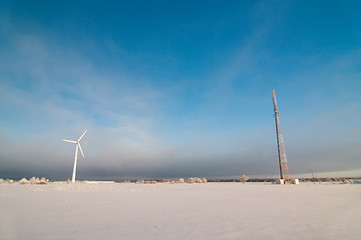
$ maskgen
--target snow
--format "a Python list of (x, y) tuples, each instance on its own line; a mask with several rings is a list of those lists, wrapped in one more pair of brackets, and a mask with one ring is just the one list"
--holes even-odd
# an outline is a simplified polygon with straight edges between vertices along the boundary
[(166, 184), (103, 183), (81, 183), (69, 184), (60, 182), (44, 185), (0, 184), (0, 239), (171, 239), (339, 239), (360, 239), (361, 207), (361, 186), (356, 184), (317, 184), (281, 185), (244, 183)]

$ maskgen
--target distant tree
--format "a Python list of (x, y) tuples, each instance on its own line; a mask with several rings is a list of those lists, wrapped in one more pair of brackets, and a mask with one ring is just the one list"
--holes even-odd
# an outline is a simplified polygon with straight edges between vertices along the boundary
[(30, 182), (25, 178), (21, 178), (23, 179), (19, 180), (19, 184), (27, 184)]
[(184, 178), (180, 178), (175, 182), (178, 183), (182, 183), (180, 184), (184, 183), (185, 183), (185, 182)]
[(190, 177), (189, 179), (188, 177), (187, 183), (191, 184), (195, 183), (195, 178)]
[(314, 173), (312, 170), (311, 174), (312, 172), (312, 180), (315, 185), (315, 180)]
[(245, 175), (242, 175), (241, 179), (239, 180), (244, 184), (249, 178), (249, 177)]

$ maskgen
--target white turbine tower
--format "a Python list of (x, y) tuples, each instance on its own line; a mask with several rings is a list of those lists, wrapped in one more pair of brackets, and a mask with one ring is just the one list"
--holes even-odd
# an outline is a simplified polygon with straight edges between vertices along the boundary
[(77, 141), (67, 140), (63, 139), (63, 141), (73, 143), (77, 144), (76, 145), (75, 157), (73, 171), (72, 179), (72, 183), (76, 182), (75, 181), (76, 171), (77, 160), (78, 148), (79, 148), (83, 157), (84, 158), (85, 158), (80, 144), (80, 141), (87, 131), (86, 129), (85, 131)]

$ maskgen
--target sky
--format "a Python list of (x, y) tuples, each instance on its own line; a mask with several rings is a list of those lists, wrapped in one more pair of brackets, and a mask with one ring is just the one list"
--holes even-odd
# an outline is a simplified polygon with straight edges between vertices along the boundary
[(275, 89), (290, 173), (294, 176), (320, 176), (326, 173), (361, 175), (361, 18), (359, 1), (101, 1), (5, 1), (0, 2), (0, 178), (16, 178), (36, 176), (52, 179), (70, 179), (72, 174), (75, 146), (61, 139), (77, 140), (84, 131), (88, 130), (81, 143), (86, 158), (78, 157), (77, 179), (107, 179), (239, 176), (243, 174), (253, 177), (278, 176), (279, 172), (271, 90)]

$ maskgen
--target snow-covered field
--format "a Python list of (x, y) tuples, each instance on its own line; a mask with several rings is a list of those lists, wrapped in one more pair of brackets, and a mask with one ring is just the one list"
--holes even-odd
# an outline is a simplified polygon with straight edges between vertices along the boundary
[(0, 184), (0, 239), (102, 239), (218, 239), (361, 239), (361, 185), (325, 184), (278, 185), (245, 183), (169, 184), (99, 183), (51, 183), (44, 185)]

